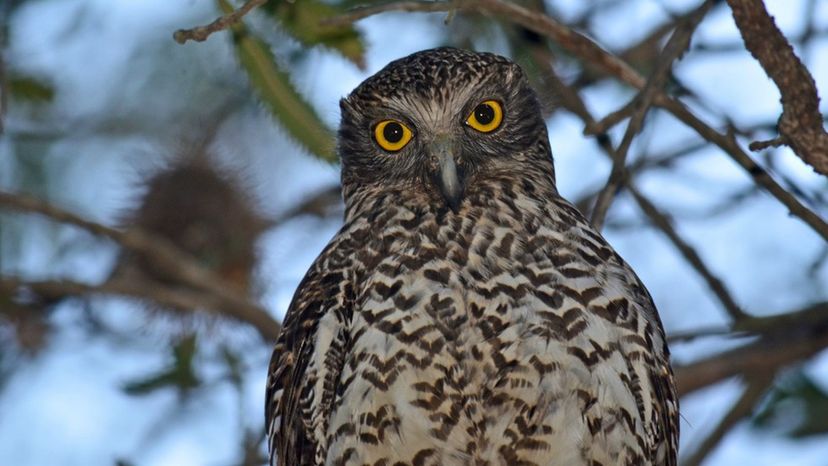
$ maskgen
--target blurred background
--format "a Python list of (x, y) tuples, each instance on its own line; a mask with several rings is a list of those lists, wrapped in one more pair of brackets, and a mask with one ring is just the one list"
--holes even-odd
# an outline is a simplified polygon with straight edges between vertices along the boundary
[[(612, 168), (604, 148), (620, 144), (627, 122), (615, 125), (600, 137), (584, 134), (585, 113), (598, 120), (627, 104), (638, 91), (596, 70), (557, 44), (502, 18), (470, 13), (389, 12), (351, 23), (322, 26), (319, 21), (369, 1), (268, 1), (231, 30), (216, 32), (202, 42), (176, 43), (173, 32), (202, 25), (241, 5), (219, 0), (2, 0), (2, 36), (2, 132), (0, 136), (0, 465), (255, 465), (264, 463), (263, 402), (267, 366), (278, 325), (305, 270), (341, 224), (342, 211), (332, 137), (339, 120), (338, 100), (391, 60), (428, 47), (451, 45), (501, 53), (522, 63), (543, 100), (561, 192), (588, 215)], [(609, 210), (602, 233), (638, 273), (654, 297), (669, 336), (682, 390), (682, 464), (828, 465), (828, 316), (828, 247), (823, 237), (763, 189), (726, 153), (662, 109), (652, 109), (629, 150), (627, 166), (637, 194), (621, 188)], [(713, 1), (683, 58), (675, 63), (663, 86), (706, 124), (736, 140), (746, 152), (749, 141), (774, 138), (781, 109), (778, 90), (746, 50), (727, 4)], [(677, 24), (702, 4), (699, 0), (549, 0), (515, 2), (546, 14), (590, 37), (647, 78), (657, 65), (659, 53)], [(828, 0), (767, 0), (766, 5), (825, 95), (828, 90)], [(828, 214), (828, 182), (785, 147), (749, 154), (792, 197), (823, 220)]]

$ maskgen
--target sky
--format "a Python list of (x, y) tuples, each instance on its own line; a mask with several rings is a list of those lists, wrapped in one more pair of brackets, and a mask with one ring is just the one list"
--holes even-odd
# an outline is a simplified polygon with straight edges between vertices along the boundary
[[(106, 224), (114, 224), (120, 211), (135, 196), (134, 187), (141, 174), (157, 169), (180, 133), (230, 102), (235, 111), (220, 127), (214, 143), (219, 161), (242, 172), (263, 214), (275, 217), (303, 198), (338, 182), (338, 168), (305, 155), (254, 101), (234, 58), (227, 34), (218, 34), (203, 43), (175, 44), (170, 37), (176, 29), (210, 22), (217, 14), (211, 1), (199, 0), (45, 0), (24, 4), (10, 20), (10, 47), (5, 58), (17, 71), (48, 78), (56, 90), (56, 102), (47, 110), (16, 108), (7, 121), (11, 132), (32, 136), (23, 143), (0, 138), (0, 189), (15, 190), (26, 183), (27, 158), (43, 157), (48, 183), (41, 192), (51, 202)], [(220, 381), (220, 368), (212, 362), (210, 344), (203, 364), (218, 380), (212, 389), (183, 403), (170, 391), (136, 399), (121, 391), (123, 384), (164, 364), (167, 356), (153, 350), (161, 337), (143, 326), (133, 307), (115, 299), (92, 299), (91, 306), (106, 310), (102, 318), (122, 333), (127, 343), (92, 337), (79, 325), (85, 302), (66, 302), (52, 316), (59, 330), (46, 352), (25, 362), (0, 391), (0, 465), (108, 465), (123, 457), (140, 466), (230, 465), (240, 451), (239, 425), (255, 426), (263, 422), (262, 401), (269, 349), (255, 341), (256, 335), (245, 328), (216, 338), (229, 338), (248, 348), (245, 385), (240, 394), (228, 383)], [(713, 147), (681, 160), (677, 170), (653, 172), (637, 179), (639, 187), (664, 210), (690, 213), (679, 222), (679, 232), (697, 247), (703, 259), (722, 278), (740, 304), (756, 314), (775, 314), (828, 298), (828, 271), (824, 266), (811, 278), (804, 270), (825, 243), (769, 195), (756, 195), (728, 215), (711, 218), (690, 215), (751, 184), (744, 171)], [(299, 69), (297, 85), (332, 127), (338, 123), (338, 99), (391, 60), (441, 43), (444, 15), (386, 14), (359, 23), (369, 45), (365, 71), (326, 50), (312, 50), (306, 59), (290, 62)], [(604, 234), (650, 288), (668, 333), (724, 324), (728, 321), (701, 281), (656, 229), (646, 228), (608, 230)], [(710, 122), (726, 114), (739, 126), (774, 121), (780, 110), (778, 92), (746, 51), (707, 57), (689, 53), (675, 68), (677, 76), (712, 107), (693, 109)], [(15, 217), (4, 221), (27, 232), (9, 251), (8, 240), (0, 249), (15, 260), (2, 262), (2, 272), (40, 278), (67, 276), (92, 281), (104, 279), (117, 254), (115, 248), (86, 234), (36, 218)], [(262, 303), (280, 318), (307, 267), (339, 227), (340, 220), (299, 217), (267, 232), (260, 242)], [(797, 441), (741, 423), (708, 458), (706, 466), (734, 464), (820, 466), (828, 465), (828, 441), (824, 437)], [(558, 111), (548, 122), (560, 192), (571, 200), (602, 186), (611, 168), (576, 119)], [(640, 0), (609, 7), (596, 20), (597, 40), (618, 49), (644, 35), (648, 26), (693, 6), (697, 2)], [(682, 447), (693, 449), (740, 393), (741, 382), (731, 380), (695, 393), (682, 401)], [(659, 113), (631, 152), (633, 158), (646, 151), (657, 153), (693, 136), (690, 131)], [(728, 9), (720, 8), (703, 22), (693, 41), (713, 46), (740, 43)], [(808, 189), (824, 189), (826, 183), (785, 149), (775, 154), (776, 170)], [(597, 116), (611, 112), (632, 95), (627, 90), (609, 82), (592, 88), (584, 97)], [(804, 1), (776, 0), (765, 2), (785, 34), (801, 32)], [(802, 52), (819, 88), (828, 91), (828, 39), (822, 38)], [(733, 344), (713, 338), (673, 347), (674, 361), (684, 364)], [(610, 213), (610, 222), (638, 221), (640, 214), (631, 199), (621, 196)], [(806, 364), (806, 371), (828, 390), (828, 353)], [(585, 1), (548, 1), (565, 18), (576, 18)], [(277, 32), (266, 30), (282, 57), (297, 48)], [(813, 21), (828, 28), (828, 2), (822, 1)], [(502, 53), (502, 41), (480, 38), (478, 48)], [(52, 145), (37, 144), (38, 136), (59, 135)], [(269, 23), (253, 18), (254, 27), (262, 31)]]

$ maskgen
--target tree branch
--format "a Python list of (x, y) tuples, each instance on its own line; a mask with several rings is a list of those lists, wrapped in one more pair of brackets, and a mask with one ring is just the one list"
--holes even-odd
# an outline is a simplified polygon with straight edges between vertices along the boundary
[(741, 332), (735, 332), (728, 326), (711, 326), (687, 331), (672, 332), (666, 336), (669, 343), (689, 342), (701, 338), (715, 336), (740, 337), (749, 336), (749, 334)]
[(164, 306), (189, 310), (201, 309), (212, 311), (221, 316), (234, 318), (253, 326), (266, 341), (272, 341), (277, 338), (280, 330), (280, 325), (261, 308), (251, 303), (231, 304), (217, 296), (202, 292), (184, 288), (174, 288), (157, 283), (132, 280), (112, 280), (96, 285), (64, 280), (44, 281), (27, 281), (14, 277), (0, 277), (0, 290), (11, 295), (27, 291), (45, 298), (59, 298), (97, 294), (105, 294), (120, 295), (140, 299), (150, 300)]
[(200, 42), (204, 41), (213, 33), (227, 29), (238, 22), (247, 14), (251, 11), (267, 2), (269, 0), (247, 0), (240, 8), (218, 18), (209, 24), (188, 29), (181, 29), (176, 31), (173, 35), (174, 40), (180, 44), (184, 44), (189, 40)]
[(736, 375), (746, 375), (774, 370), (809, 358), (828, 347), (828, 302), (822, 302), (798, 311), (770, 317), (744, 319), (734, 324), (733, 330), (753, 333), (761, 335), (756, 341), (732, 350), (683, 366), (677, 366), (675, 371), (678, 391), (681, 396)]
[(326, 26), (347, 26), (353, 23), (378, 14), (397, 11), (404, 12), (420, 12), (424, 13), (435, 12), (447, 12), (460, 8), (462, 2), (456, 0), (452, 1), (400, 1), (392, 2), (376, 5), (369, 5), (356, 7), (344, 14), (322, 20), (320, 23)]
[(823, 118), (819, 109), (819, 96), (813, 77), (801, 61), (766, 9), (763, 0), (727, 0), (746, 47), (760, 64), (768, 76), (773, 80), (780, 92), (783, 112), (779, 120), (778, 126), (781, 137), (768, 142), (758, 142), (750, 145), (750, 150), (759, 150), (782, 141), (791, 147), (796, 154), (816, 171), (828, 177), (828, 136), (823, 125)]
[(144, 257), (166, 274), (176, 278), (179, 282), (205, 294), (209, 294), (221, 304), (220, 308), (226, 311), (233, 317), (258, 323), (266, 318), (273, 320), (265, 311), (238, 293), (221, 279), (197, 262), (166, 239), (136, 229), (122, 231), (90, 221), (29, 196), (0, 191), (0, 207), (6, 207), (15, 210), (41, 214), (60, 222), (74, 225), (98, 235), (106, 237), (118, 243), (124, 247)]
[(711, 272), (693, 247), (682, 239), (674, 227), (670, 218), (660, 212), (657, 207), (638, 191), (638, 189), (627, 180), (626, 184), (630, 193), (636, 202), (656, 227), (660, 229), (670, 240), (689, 264), (699, 273), (730, 316), (735, 322), (748, 317), (732, 297), (721, 280)]
[[(597, 230), (601, 230), (608, 210), (622, 183), (628, 153), (633, 140), (641, 130), (645, 118), (654, 98), (662, 88), (674, 61), (684, 53), (689, 45), (693, 33), (712, 6), (714, 2), (706, 1), (676, 26), (675, 30), (657, 59), (655, 68), (643, 88), (625, 108), (630, 110), (632, 114), (624, 135), (618, 148), (614, 153), (612, 169), (604, 188), (599, 192), (591, 218), (591, 223)], [(609, 128), (601, 128), (600, 132), (604, 132)]]

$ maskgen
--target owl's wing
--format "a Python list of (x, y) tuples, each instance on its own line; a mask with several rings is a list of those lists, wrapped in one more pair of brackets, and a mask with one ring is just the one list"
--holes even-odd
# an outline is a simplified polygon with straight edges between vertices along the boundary
[(654, 398), (648, 405), (655, 407), (652, 413), (646, 421), (650, 442), (654, 449), (653, 453), (655, 464), (659, 466), (676, 466), (678, 462), (677, 458), (680, 420), (679, 415), (679, 400), (674, 382), (674, 377), (669, 358), (669, 352), (663, 327), (652, 298), (637, 276), (630, 270), (630, 274), (635, 278), (634, 293), (638, 296), (636, 300), (646, 315), (649, 327), (646, 332), (652, 337), (647, 339), (653, 359), (652, 363), (645, 365), (651, 388), (649, 395)]
[(654, 391), (658, 404), (662, 409), (658, 417), (658, 426), (661, 436), (656, 454), (659, 464), (666, 466), (676, 466), (678, 463), (677, 459), (679, 432), (679, 417), (678, 400), (672, 369), (669, 364), (665, 364), (652, 370), (651, 377)]
[(287, 313), (270, 362), (266, 391), (265, 414), (271, 464), (288, 465), (308, 465), (321, 464), (325, 450), (325, 434), (338, 379), (347, 350), (347, 327), (351, 313), (349, 302), (345, 295), (349, 287), (345, 282), (344, 273), (329, 268), (323, 252), (299, 285)]

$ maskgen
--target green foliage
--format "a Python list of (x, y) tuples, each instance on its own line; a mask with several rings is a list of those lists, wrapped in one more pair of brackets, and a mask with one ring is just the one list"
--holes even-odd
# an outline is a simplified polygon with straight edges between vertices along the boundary
[[(321, 159), (331, 162), (335, 161), (333, 132), (323, 123), (314, 109), (295, 88), (291, 81), (289, 73), (278, 64), (267, 43), (251, 34), (241, 23), (232, 28), (236, 53), (242, 66), (247, 73), (252, 85), (264, 102), (294, 140), (300, 143), (310, 152)], [(232, 6), (225, 0), (218, 0), (223, 12), (232, 11)]]
[(8, 81), (8, 87), (10, 95), (14, 98), (38, 103), (43, 102), (50, 102), (54, 97), (54, 89), (50, 86), (32, 77), (15, 75), (11, 75)]
[(183, 395), (201, 385), (201, 381), (195, 372), (194, 365), (194, 359), (197, 348), (196, 335), (189, 335), (182, 338), (173, 346), (172, 351), (173, 360), (170, 365), (155, 373), (145, 377), (128, 382), (123, 386), (123, 390), (128, 394), (135, 396), (143, 396), (151, 394), (158, 390), (168, 388), (175, 388)]
[(344, 12), (343, 6), (333, 5), (316, 0), (303, 0), (295, 2), (275, 1), (267, 2), (262, 8), (277, 19), (288, 33), (306, 46), (314, 46), (321, 45), (335, 50), (360, 68), (364, 67), (365, 44), (359, 32), (352, 26), (335, 26), (323, 24), (323, 20)]
[(762, 406), (754, 415), (752, 421), (753, 425), (759, 428), (782, 430), (790, 437), (797, 438), (828, 433), (828, 393), (801, 370), (799, 370), (782, 378), (771, 390)]
[(227, 377), (234, 387), (240, 390), (243, 384), (244, 376), (243, 372), (244, 366), (241, 356), (229, 346), (225, 345), (221, 345), (221, 357), (228, 371)]

